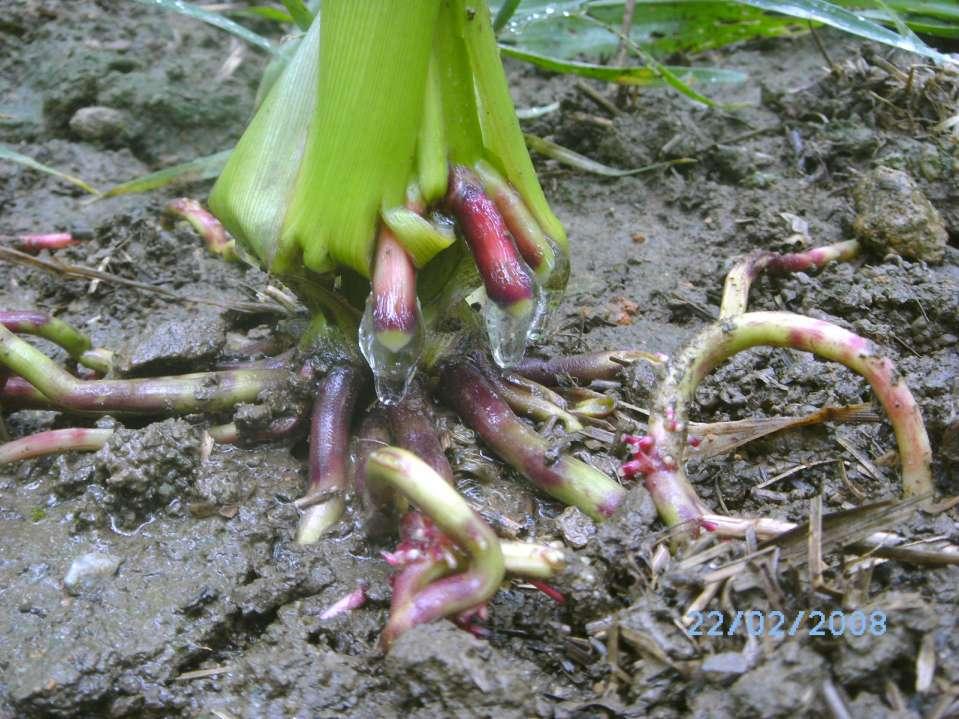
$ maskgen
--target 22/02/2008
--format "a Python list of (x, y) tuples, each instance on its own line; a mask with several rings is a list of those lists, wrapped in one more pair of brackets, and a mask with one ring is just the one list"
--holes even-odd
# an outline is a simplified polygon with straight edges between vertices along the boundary
[(874, 610), (868, 613), (858, 609), (853, 611), (834, 610), (827, 613), (821, 610), (799, 610), (790, 620), (782, 611), (740, 610), (731, 615), (719, 610), (689, 612), (687, 617), (693, 621), (687, 629), (688, 636), (733, 636), (740, 634), (757, 637), (766, 636), (777, 638), (795, 635), (802, 630), (810, 636), (843, 636), (848, 633), (853, 636), (873, 635), (880, 636), (886, 633), (886, 614), (880, 610)]

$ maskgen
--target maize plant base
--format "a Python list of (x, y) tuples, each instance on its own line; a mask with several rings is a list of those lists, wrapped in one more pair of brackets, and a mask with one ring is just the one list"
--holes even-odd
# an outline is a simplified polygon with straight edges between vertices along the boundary
[[(710, 574), (746, 551), (738, 541), (710, 562), (687, 562), (709, 543), (709, 526), (669, 560), (667, 549), (677, 537), (666, 533), (641, 478), (628, 483), (614, 516), (599, 523), (532, 488), (469, 428), (450, 386), (439, 370), (422, 377), (433, 420), (460, 493), (501, 539), (562, 544), (568, 569), (550, 580), (508, 574), (486, 609), (461, 618), (474, 634), (441, 621), (400, 633), (386, 655), (379, 644), (390, 610), (400, 508), (369, 514), (356, 502), (319, 542), (303, 547), (293, 542), (309, 470), (309, 422), (277, 421), (311, 412), (310, 401), (331, 367), (301, 357), (278, 370), (260, 368), (271, 402), (247, 400), (172, 418), (111, 414), (109, 420), (4, 405), (3, 420), (11, 438), (81, 426), (100, 433), (70, 440), (106, 441), (96, 452), (49, 455), (0, 467), (0, 667), (0, 716), (279, 716), (482, 715), (771, 714), (823, 710), (841, 700), (852, 715), (873, 715), (900, 699), (930, 713), (956, 678), (956, 568), (928, 569), (892, 562), (857, 571), (826, 546), (823, 584), (810, 593), (804, 552), (795, 570), (761, 557), (707, 597)], [(728, 260), (760, 249), (786, 253), (847, 240), (854, 215), (851, 170), (866, 173), (885, 158), (912, 173), (955, 237), (954, 169), (938, 135), (912, 140), (912, 125), (872, 95), (901, 99), (894, 77), (863, 76), (838, 45), (829, 49), (848, 72), (745, 111), (757, 128), (786, 121), (803, 139), (802, 149), (778, 130), (730, 143), (743, 127), (663, 94), (615, 119), (621, 137), (567, 112), (546, 121), (562, 141), (612, 164), (658, 160), (652, 149), (679, 132), (701, 161), (680, 172), (613, 182), (545, 167), (544, 184), (572, 239), (573, 276), (552, 332), (530, 356), (548, 359), (619, 347), (675, 356), (718, 315)], [(85, 206), (50, 179), (4, 166), (2, 234), (13, 235), (90, 226), (84, 241), (46, 255), (219, 304), (174, 301), (118, 283), (65, 277), (18, 265), (0, 264), (0, 307), (52, 313), (118, 353), (124, 374), (139, 379), (196, 372), (241, 372), (225, 366), (280, 355), (305, 331), (305, 321), (230, 309), (270, 283), (264, 274), (206, 255), (187, 226), (162, 227), (159, 202), (137, 198)], [(755, 279), (748, 310), (787, 311), (832, 322), (874, 341), (894, 361), (921, 409), (932, 447), (932, 479), (940, 496), (956, 495), (959, 307), (954, 246), (939, 265), (873, 254), (804, 273)], [(821, 424), (768, 437), (729, 454), (689, 462), (690, 482), (711, 512), (803, 522), (812, 497), (822, 493), (825, 513), (900, 496), (895, 437), (885, 419), (857, 425)], [(786, 349), (759, 349), (734, 356), (702, 381), (691, 410), (699, 422), (793, 415), (872, 400), (868, 383), (840, 365)], [(587, 431), (572, 433), (561, 420), (523, 421), (559, 456), (574, 456), (611, 477), (634, 455), (618, 436), (643, 433), (663, 372), (645, 359), (587, 387), (618, 402), (614, 415), (581, 421)], [(800, 610), (883, 612), (885, 630), (859, 637), (772, 639), (760, 657), (745, 657), (746, 635), (688, 638), (675, 622), (696, 606), (705, 611), (776, 610), (793, 620)], [(53, 164), (70, 164), (83, 176), (138, 174), (129, 154), (40, 132), (30, 136)], [(804, 68), (822, 64), (811, 38), (759, 55), (744, 51), (732, 58), (777, 87), (809, 85)], [(881, 528), (910, 536), (955, 535), (957, 509), (942, 503)], [(519, 101), (564, 93), (568, 80), (519, 76)], [(65, 34), (72, 23), (44, 15), (57, 42), (74, 43), (88, 72), (102, 55)], [(5, 60), (15, 75), (51, 41), (24, 29), (24, 56)], [(222, 59), (198, 42), (190, 73), (214, 78)], [(242, 64), (236, 78), (208, 89), (212, 99), (246, 93)], [(244, 442), (218, 442), (208, 429), (233, 422)], [(910, 104), (913, 122), (928, 128), (928, 92)], [(109, 21), (138, 33), (143, 19), (125, 10)], [(178, 139), (160, 136), (141, 140), (159, 157)], [(932, 681), (918, 694), (916, 669), (932, 661)], [(147, 112), (146, 100), (123, 97), (132, 118)], [(34, 344), (63, 367), (68, 358), (49, 344)], [(91, 7), (79, 26), (105, 22), (103, 12)], [(444, 573), (468, 573), (471, 565), (460, 555)], [(707, 139), (682, 133), (690, 113)], [(570, 406), (596, 397), (563, 388)], [(410, 520), (405, 540), (429, 535)], [(570, 95), (582, 113), (596, 113), (580, 95)], [(174, 69), (181, 60), (163, 54), (159, 66)], [(894, 667), (878, 678), (876, 655)], [(884, 130), (861, 124), (873, 112)], [(610, 150), (624, 135), (639, 142)], [(201, 126), (194, 142), (213, 142)], [(56, 100), (69, 88), (43, 89)], [(365, 431), (358, 411), (351, 433)]]

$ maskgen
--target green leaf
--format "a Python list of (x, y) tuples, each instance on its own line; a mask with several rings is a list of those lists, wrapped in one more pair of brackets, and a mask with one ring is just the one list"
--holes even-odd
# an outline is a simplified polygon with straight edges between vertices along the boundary
[(344, 264), (364, 276), (369, 276), (380, 209), (404, 204), (407, 187), (415, 169), (416, 144), (424, 110), (426, 84), (439, 3), (434, 0), (377, 0), (373, 2), (340, 2), (326, 2), (314, 25), (322, 24), (318, 69), (313, 79), (318, 95), (308, 119), (310, 124), (301, 169), (284, 227), (281, 243), (301, 248), (304, 265), (319, 273)]
[(88, 193), (95, 195), (100, 195), (99, 191), (84, 180), (44, 164), (30, 157), (17, 152), (6, 146), (0, 144), (0, 160), (8, 160), (29, 168), (51, 175), (78, 187)]
[(524, 143), (522, 132), (516, 114), (488, 10), (482, 2), (476, 7), (475, 16), (460, 26), (473, 77), (480, 115), (485, 158), (498, 172), (504, 176), (522, 197), (528, 209), (543, 230), (564, 252), (569, 250), (566, 231), (549, 206)]
[(681, 158), (627, 170), (610, 167), (551, 141), (529, 133), (524, 133), (526, 143), (531, 150), (576, 169), (607, 177), (621, 177), (653, 171), (674, 165), (689, 164), (696, 162), (691, 158)]
[(320, 274), (344, 265), (367, 277), (381, 208), (403, 205), (413, 169), (418, 129), (424, 106), (425, 82), (438, 3), (433, 0), (379, 0), (375, 3), (327, 2), (244, 133), (210, 197), (210, 207), (239, 242), (275, 274), (301, 273), (303, 266)]
[(155, 172), (115, 185), (103, 193), (103, 198), (140, 193), (175, 184), (187, 184), (215, 178), (221, 173), (233, 151), (232, 148), (211, 155), (202, 157)]
[(866, 19), (855, 13), (823, 0), (737, 0), (745, 4), (765, 10), (824, 24), (863, 38), (913, 52), (943, 63), (950, 61), (946, 56), (922, 42), (917, 38), (904, 36)]
[(275, 52), (275, 47), (271, 41), (220, 14), (181, 0), (131, 0), (140, 4), (178, 13), (201, 21), (213, 26), (231, 33), (257, 47), (271, 53)]
[(270, 270), (278, 256), (289, 261), (296, 250), (283, 255), (278, 243), (299, 172), (317, 92), (316, 74), (319, 62), (320, 24), (318, 20), (296, 48), (295, 54), (276, 79), (236, 147), (209, 198), (210, 208), (242, 246), (258, 258), (265, 268)]
[(229, 12), (230, 15), (235, 16), (259, 18), (281, 23), (294, 24), (294, 20), (287, 12), (271, 6), (254, 6), (256, 7), (243, 8)]
[(290, 37), (283, 42), (266, 65), (261, 76), (254, 102), (254, 107), (258, 109), (276, 81), (283, 73), (290, 61), (296, 53), (302, 38), (298, 37)]
[(883, 9), (870, 8), (858, 9), (862, 4), (861, 0), (854, 2), (850, 0), (839, 0), (838, 4), (848, 8), (857, 8), (857, 13), (861, 16), (879, 23), (889, 24), (898, 27), (897, 18), (912, 31), (928, 35), (954, 38), (959, 36), (959, 4), (950, 5), (940, 2), (925, 2), (921, 0), (887, 0), (881, 4)]
[[(775, 37), (797, 34), (797, 29), (787, 19), (770, 16), (760, 10), (731, 2), (717, 2), (709, 0), (640, 0), (629, 35), (632, 41), (657, 58), (679, 52), (698, 52), (757, 37)], [(580, 2), (560, 3), (524, 2), (507, 31), (499, 38), (505, 43), (527, 51), (563, 59), (583, 58), (594, 63), (611, 56), (617, 51), (623, 16), (623, 2)]]
[(396, 207), (382, 212), (384, 222), (393, 232), (400, 243), (409, 254), (417, 268), (425, 267), (435, 255), (449, 247), (456, 239), (454, 234), (445, 235), (426, 219), (415, 212), (402, 207)]
[[(873, 0), (740, 0), (726, 2), (719, 0), (638, 0), (629, 39), (657, 58), (674, 52), (697, 52), (760, 37), (788, 36), (806, 32), (807, 28), (799, 20), (829, 25), (864, 38), (912, 51), (939, 61), (946, 60), (945, 56), (916, 39), (889, 29), (872, 20), (876, 6)], [(614, 54), (619, 44), (618, 31), (622, 24), (624, 3), (620, 0), (567, 0), (560, 2), (545, 0), (527, 0), (520, 5), (500, 40), (518, 49), (561, 59), (584, 58), (595, 63)], [(946, 22), (959, 20), (959, 4), (933, 0), (885, 0), (893, 11), (905, 14), (906, 24), (919, 31), (924, 23), (948, 32), (950, 27)], [(938, 25), (929, 18), (943, 21)], [(891, 21), (887, 14), (882, 22)]]
[[(921, 15), (959, 22), (959, 4), (952, 1), (948, 2), (937, 0), (885, 0), (885, 5), (897, 12), (909, 14)], [(868, 8), (869, 4), (860, 0), (840, 0), (837, 4), (847, 7), (860, 8)]]

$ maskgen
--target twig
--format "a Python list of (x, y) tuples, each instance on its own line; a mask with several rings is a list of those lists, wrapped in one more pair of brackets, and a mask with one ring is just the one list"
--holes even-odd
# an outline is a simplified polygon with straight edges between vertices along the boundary
[(778, 481), (798, 472), (809, 468), (836, 461), (835, 457), (826, 459), (808, 463), (802, 463), (782, 472), (762, 482), (754, 487), (754, 489), (762, 489)]
[(615, 60), (612, 64), (615, 67), (622, 67), (626, 60), (628, 53), (628, 40), (632, 25), (636, 7), (636, 0), (627, 0), (624, 4), (624, 10), (623, 21), (620, 33), (620, 40)]
[(822, 532), (822, 495), (820, 494), (810, 500), (810, 508), (808, 524), (808, 561), (810, 585), (813, 591), (820, 590), (826, 586), (823, 577)]
[(617, 106), (593, 88), (581, 81), (577, 81), (574, 85), (575, 89), (585, 95), (596, 104), (613, 116), (619, 116), (622, 112)]
[(79, 265), (66, 264), (57, 260), (50, 260), (32, 256), (14, 249), (0, 246), (0, 258), (16, 264), (27, 265), (53, 273), (70, 277), (98, 280), (126, 286), (145, 292), (154, 294), (170, 301), (212, 305), (244, 313), (254, 314), (259, 313), (288, 314), (288, 310), (282, 306), (270, 303), (244, 302), (227, 303), (212, 299), (184, 296), (163, 288), (132, 280), (107, 272)]
[(836, 75), (840, 75), (840, 70), (830, 56), (822, 43), (820, 38), (811, 20), (809, 23), (809, 29), (819, 51), (830, 68), (831, 72)]
[(222, 666), (220, 667), (216, 667), (185, 672), (176, 677), (177, 680), (189, 680), (218, 675), (231, 672), (234, 669), (230, 666)]

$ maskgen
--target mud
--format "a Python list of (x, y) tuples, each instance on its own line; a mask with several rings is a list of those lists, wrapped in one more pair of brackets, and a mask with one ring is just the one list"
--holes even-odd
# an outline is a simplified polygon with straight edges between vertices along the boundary
[[(845, 573), (835, 552), (827, 556), (832, 592), (813, 592), (803, 571), (757, 563), (728, 582), (709, 610), (883, 610), (889, 627), (883, 636), (759, 639), (687, 636), (677, 622), (702, 589), (702, 569), (656, 553), (663, 532), (645, 489), (633, 488), (617, 515), (597, 527), (534, 494), (447, 414), (442, 419), (460, 489), (506, 534), (575, 547), (574, 562), (557, 584), (568, 600), (561, 606), (522, 582), (507, 582), (491, 604), (486, 637), (476, 638), (444, 622), (412, 630), (383, 658), (376, 646), (389, 604), (388, 568), (380, 556), (390, 539), (367, 540), (352, 515), (321, 545), (301, 549), (291, 542), (305, 476), (304, 448), (299, 440), (202, 451), (202, 428), (227, 416), (159, 421), (101, 419), (118, 432), (100, 452), (31, 460), (0, 471), (0, 717), (409, 716), (819, 716), (831, 688), (854, 716), (925, 716), (954, 702), (959, 673), (959, 568), (929, 569), (888, 562), (857, 574)], [(518, 105), (562, 104), (527, 128), (604, 162), (627, 168), (687, 156), (697, 163), (610, 181), (539, 162), (545, 188), (573, 241), (573, 277), (543, 354), (625, 347), (671, 353), (717, 316), (723, 276), (733, 257), (758, 248), (788, 250), (853, 238), (860, 214), (854, 188), (881, 167), (905, 173), (915, 206), (936, 208), (947, 240), (940, 265), (878, 253), (815, 273), (756, 281), (750, 307), (790, 310), (831, 320), (881, 343), (898, 363), (922, 408), (933, 444), (935, 481), (942, 495), (959, 494), (956, 424), (959, 419), (959, 159), (955, 139), (934, 129), (957, 100), (956, 77), (918, 69), (910, 86), (884, 60), (908, 71), (913, 58), (822, 33), (835, 73), (831, 73), (809, 37), (717, 52), (700, 60), (747, 71), (752, 84), (706, 91), (740, 109), (711, 112), (661, 90), (645, 90), (603, 127), (582, 118), (605, 113), (564, 79), (510, 63)], [(0, 2), (0, 141), (103, 188), (157, 167), (229, 147), (247, 120), (265, 57), (212, 29), (128, 3)], [(299, 334), (297, 324), (229, 309), (268, 284), (262, 272), (209, 257), (186, 226), (163, 227), (159, 210), (170, 195), (205, 195), (209, 184), (91, 203), (68, 185), (9, 163), (0, 163), (0, 234), (81, 228), (90, 238), (56, 256), (222, 305), (175, 302), (111, 283), (74, 280), (0, 264), (0, 306), (47, 310), (80, 326), (98, 345), (117, 349), (134, 375), (205, 369), (220, 356), (236, 360), (241, 345)], [(707, 503), (736, 513), (803, 520), (818, 493), (828, 512), (899, 494), (891, 430), (883, 423), (812, 427), (762, 440), (726, 456), (691, 464), (690, 477)], [(698, 390), (697, 420), (787, 415), (871, 399), (867, 385), (844, 369), (789, 350), (756, 350), (725, 363)], [(956, 507), (888, 528), (959, 539)], [(50, 412), (15, 412), (4, 418), (13, 436), (78, 422)], [(644, 407), (656, 376), (638, 366), (613, 394)], [(616, 468), (615, 448), (589, 438), (570, 448), (606, 470)], [(363, 581), (369, 589), (365, 607), (327, 620), (320, 615)], [(75, 560), (95, 553), (117, 566), (64, 584)], [(934, 659), (933, 680), (917, 691), (917, 662)], [(811, 465), (760, 490), (755, 486), (798, 464)], [(642, 427), (643, 415), (625, 412), (617, 428)], [(865, 467), (836, 438), (871, 461)]]

